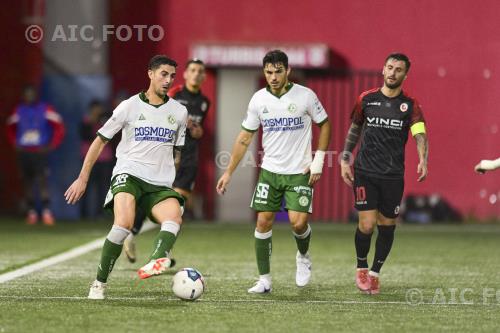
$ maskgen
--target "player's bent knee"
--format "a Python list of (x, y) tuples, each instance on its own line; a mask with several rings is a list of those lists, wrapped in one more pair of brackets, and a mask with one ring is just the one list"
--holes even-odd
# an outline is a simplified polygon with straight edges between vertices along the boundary
[(272, 225), (274, 220), (274, 214), (272, 213), (259, 213), (257, 219), (256, 226), (256, 230), (261, 233), (265, 233), (270, 231), (272, 229)]
[(307, 226), (308, 226), (307, 220), (302, 220), (294, 223), (292, 223), (292, 227), (293, 231), (297, 234), (301, 234), (305, 232), (307, 230)]
[(152, 209), (152, 214), (155, 219), (161, 223), (163, 221), (172, 221), (180, 225), (182, 224), (182, 212), (181, 207), (177, 199), (173, 198), (169, 198), (163, 201), (162, 201), (155, 205)]
[(289, 210), (288, 213), (289, 219), (292, 226), (292, 228), (296, 233), (296, 231), (305, 230), (307, 229), (307, 226), (309, 214), (308, 213), (300, 212)]
[(257, 220), (256, 229), (258, 232), (263, 233), (269, 232), (272, 228), (272, 221), (266, 220)]
[(376, 225), (376, 220), (366, 219), (364, 220), (360, 220), (358, 224), (358, 227), (361, 232), (365, 234), (372, 234), (374, 230), (374, 226)]
[(379, 225), (383, 225), (388, 226), (397, 224), (396, 223), (396, 218), (389, 218), (385, 216), (380, 213), (378, 214), (377, 223)]
[(131, 230), (133, 226), (133, 219), (132, 222), (126, 220), (118, 219), (115, 218), (113, 225), (114, 226), (120, 227), (129, 230)]

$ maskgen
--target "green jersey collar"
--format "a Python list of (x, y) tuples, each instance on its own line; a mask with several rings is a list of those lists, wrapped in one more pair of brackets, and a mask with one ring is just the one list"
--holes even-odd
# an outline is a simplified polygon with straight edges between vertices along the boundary
[(272, 93), (270, 88), (268, 84), (266, 87), (266, 89), (269, 93), (278, 98), (282, 97), (284, 95), (290, 91), (294, 84), (291, 82), (290, 82), (283, 88), (285, 88), (285, 92), (284, 93), (280, 95), (276, 95)]
[(168, 102), (169, 98), (168, 95), (165, 95), (163, 99), (164, 103), (156, 105), (151, 104), (146, 96), (144, 91), (141, 91), (139, 94), (139, 98), (144, 102), (148, 104), (157, 108), (163, 105)]

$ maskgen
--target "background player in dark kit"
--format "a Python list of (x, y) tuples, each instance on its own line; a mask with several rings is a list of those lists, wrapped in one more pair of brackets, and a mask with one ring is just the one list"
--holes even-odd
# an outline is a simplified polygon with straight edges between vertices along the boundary
[[(406, 79), (411, 63), (405, 54), (394, 53), (387, 57), (383, 68), (384, 86), (361, 93), (351, 114), (352, 123), (346, 138), (341, 166), (341, 175), (346, 184), (353, 187), (355, 196), (355, 207), (359, 212), (359, 221), (355, 236), (355, 243), (357, 258), (356, 285), (363, 292), (373, 294), (379, 293), (379, 272), (391, 249), (394, 237), (395, 225), (404, 188), (404, 155), (409, 129), (416, 140), (419, 159), (417, 171), (420, 175), (417, 181), (423, 181), (427, 175), (428, 145), (424, 119), (419, 102), (402, 91), (402, 83)], [(375, 254), (372, 268), (368, 271), (367, 257), (370, 247), (371, 238), (375, 224), (378, 229)], [(354, 178), (351, 170), (351, 159), (352, 153), (361, 136), (361, 144), (354, 165)]]

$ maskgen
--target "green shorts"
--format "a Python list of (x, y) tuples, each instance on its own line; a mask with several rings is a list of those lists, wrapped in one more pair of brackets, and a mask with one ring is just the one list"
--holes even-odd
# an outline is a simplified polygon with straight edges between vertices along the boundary
[(281, 204), (284, 196), (286, 205), (285, 206), (286, 210), (290, 210), (294, 211), (312, 213), (312, 208), (313, 190), (308, 184), (309, 178), (309, 174), (300, 174), (286, 175), (278, 174), (262, 169), (261, 170), (258, 181), (252, 199), (250, 207), (257, 211), (276, 212), (281, 210)]
[(169, 187), (150, 184), (138, 178), (128, 174), (120, 174), (113, 177), (111, 184), (104, 203), (104, 208), (113, 211), (114, 196), (118, 193), (123, 192), (130, 193), (135, 197), (136, 203), (136, 207), (139, 207), (152, 221), (157, 222), (151, 214), (152, 208), (158, 203), (168, 198), (176, 198), (181, 206), (182, 208), (184, 205), (184, 200), (181, 195)]

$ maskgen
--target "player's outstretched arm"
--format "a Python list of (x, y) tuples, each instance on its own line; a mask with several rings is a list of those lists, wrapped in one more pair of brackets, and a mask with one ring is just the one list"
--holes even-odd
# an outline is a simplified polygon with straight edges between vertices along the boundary
[(483, 174), (487, 171), (491, 171), (500, 168), (500, 158), (499, 158), (495, 160), (481, 160), (475, 167), (475, 171), (478, 173)]
[(427, 137), (425, 133), (419, 133), (414, 136), (416, 141), (418, 154), (419, 158), (419, 163), (417, 169), (417, 173), (421, 175), (419, 176), (418, 180), (419, 182), (424, 181), (428, 173), (427, 165), (428, 157), (428, 142)]
[(354, 159), (352, 158), (354, 150), (359, 140), (362, 130), (362, 126), (354, 123), (352, 123), (348, 131), (345, 141), (341, 159), (341, 176), (344, 181), (348, 186), (352, 186), (354, 179), (353, 174), (351, 168), (352, 163)]
[(85, 157), (81, 171), (77, 179), (70, 186), (65, 193), (65, 199), (68, 204), (75, 204), (83, 195), (85, 191), (92, 168), (107, 142), (103, 140), (99, 135), (93, 142), (90, 147)]
[(320, 178), (322, 173), (323, 164), (324, 164), (325, 153), (328, 148), (330, 142), (331, 134), (331, 125), (328, 119), (320, 124), (320, 131), (318, 143), (318, 146), (316, 150), (315, 155), (310, 167), (304, 173), (310, 172), (309, 185), (311, 186), (315, 184)]
[(246, 130), (241, 130), (234, 143), (229, 163), (224, 173), (218, 181), (216, 188), (218, 194), (222, 195), (225, 193), (227, 186), (231, 180), (231, 176), (234, 171), (245, 154), (252, 140), (254, 133)]

